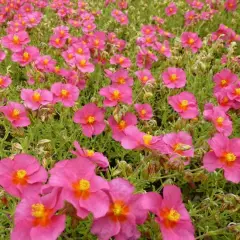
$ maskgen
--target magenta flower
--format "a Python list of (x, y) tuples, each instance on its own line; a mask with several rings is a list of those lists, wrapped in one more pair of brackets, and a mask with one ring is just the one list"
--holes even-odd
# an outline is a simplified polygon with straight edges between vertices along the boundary
[(55, 28), (54, 29), (54, 35), (59, 35), (60, 37), (61, 38), (66, 39), (70, 36), (69, 32), (69, 28), (66, 26), (59, 26)]
[(24, 199), (18, 204), (14, 217), (14, 222), (15, 226), (11, 234), (11, 240), (39, 240), (43, 239), (54, 240), (58, 238), (58, 237), (63, 231), (65, 227), (65, 222), (66, 218), (65, 215), (56, 215), (56, 213), (59, 209), (58, 205), (57, 205), (53, 194), (51, 193), (41, 197), (37, 196), (28, 197)]
[(203, 8), (204, 5), (205, 4), (198, 0), (193, 0), (191, 4), (190, 4), (192, 8), (199, 9), (199, 10)]
[(169, 104), (172, 106), (175, 111), (179, 113), (182, 118), (187, 119), (191, 119), (197, 117), (199, 113), (196, 100), (194, 95), (192, 93), (188, 92), (183, 92), (179, 94), (174, 96), (170, 96), (168, 99)]
[(39, 89), (34, 91), (35, 90), (29, 89), (22, 89), (21, 94), (21, 99), (24, 100), (24, 105), (32, 110), (36, 110), (40, 108), (40, 106), (49, 104), (50, 103), (53, 101), (53, 96), (51, 92), (47, 90), (43, 90)]
[(96, 175), (94, 171), (95, 169), (95, 165), (87, 159), (78, 157), (79, 158), (64, 161), (64, 164), (60, 162), (56, 164), (54, 168), (50, 171), (51, 175), (49, 181), (49, 185), (58, 188), (62, 188), (64, 199), (70, 203), (75, 207), (77, 211), (77, 215), (81, 218), (85, 218), (89, 213), (93, 213), (95, 219), (104, 216), (108, 210), (109, 206), (109, 200), (108, 195), (104, 192), (109, 189), (108, 183), (106, 180)]
[(73, 119), (74, 122), (80, 124), (82, 128), (83, 134), (88, 137), (92, 137), (93, 135), (97, 135), (101, 134), (104, 130), (106, 125), (104, 121), (104, 110), (96, 106), (97, 105), (93, 103), (89, 103), (85, 105), (81, 109), (75, 112)]
[(57, 48), (63, 48), (65, 44), (67, 39), (66, 38), (62, 38), (60, 34), (55, 34), (51, 36), (49, 43), (49, 45), (54, 47)]
[(235, 11), (237, 8), (237, 4), (238, 6), (237, 0), (226, 0), (224, 5), (226, 10), (229, 11)]
[(162, 139), (162, 136), (153, 136), (140, 131), (139, 130), (136, 126), (128, 126), (124, 131), (124, 132), (126, 136), (121, 139), (121, 144), (123, 148), (131, 150), (133, 149), (135, 150), (139, 150), (146, 149), (159, 152), (166, 152), (166, 148), (165, 144)]
[(176, 14), (177, 12), (177, 8), (175, 3), (173, 2), (171, 3), (165, 8), (165, 12), (167, 16), (171, 16)]
[(141, 70), (139, 70), (135, 72), (136, 75), (140, 81), (142, 85), (154, 83), (155, 81), (155, 80), (150, 71), (151, 70), (145, 69)]
[(13, 160), (9, 158), (2, 159), (0, 162), (0, 185), (10, 194), (16, 197), (23, 198), (35, 193), (35, 194), (39, 192), (42, 184), (46, 182), (48, 175), (45, 169), (41, 167), (37, 159), (30, 155), (26, 154), (16, 154)]
[(0, 62), (2, 62), (6, 57), (6, 53), (5, 52), (0, 50)]
[(75, 86), (71, 84), (66, 84), (59, 82), (55, 83), (51, 86), (51, 91), (53, 94), (53, 102), (60, 102), (66, 107), (72, 107), (75, 103), (77, 100), (79, 96), (79, 89)]
[(194, 54), (195, 53), (202, 47), (202, 42), (200, 38), (198, 37), (197, 33), (189, 32), (184, 32), (181, 37), (182, 46), (185, 48), (190, 48)]
[(129, 58), (125, 57), (124, 56), (119, 54), (115, 54), (112, 58), (111, 56), (110, 63), (112, 64), (119, 65), (123, 68), (129, 68), (131, 66), (131, 62)]
[(128, 126), (135, 126), (137, 123), (137, 119), (135, 115), (129, 112), (128, 112), (123, 116), (122, 116), (120, 120), (117, 122), (114, 118), (113, 116), (110, 116), (108, 120), (110, 127), (112, 131), (112, 135), (113, 139), (117, 141), (121, 141), (123, 137), (127, 136), (126, 135), (124, 131)]
[(27, 32), (25, 31), (21, 31), (16, 33), (11, 33), (1, 39), (1, 44), (5, 47), (9, 49), (14, 52), (17, 52), (22, 50), (23, 46), (30, 42), (29, 36)]
[(160, 226), (161, 232), (164, 240), (194, 240), (194, 228), (192, 224), (190, 216), (184, 205), (182, 199), (182, 195), (180, 190), (177, 186), (173, 185), (166, 185), (163, 189), (163, 200), (160, 194), (153, 192), (147, 193), (144, 197), (145, 199), (144, 204), (145, 202), (144, 208), (156, 214), (156, 221)]
[(226, 88), (230, 86), (232, 84), (238, 81), (238, 77), (237, 75), (232, 73), (231, 70), (227, 69), (224, 69), (214, 75), (213, 77), (213, 81), (215, 82), (214, 92), (217, 92), (224, 88)]
[(0, 74), (0, 89), (3, 88), (7, 88), (12, 82), (11, 78), (7, 76), (1, 76)]
[(32, 28), (37, 26), (40, 23), (43, 16), (44, 15), (40, 12), (33, 12), (28, 14), (27, 14), (25, 18), (25, 19), (27, 22), (26, 24), (28, 28)]
[(10, 121), (13, 127), (24, 127), (30, 125), (31, 122), (30, 121), (27, 115), (27, 113), (23, 105), (16, 102), (9, 102), (8, 105), (4, 106), (0, 108), (0, 111), (3, 112), (8, 121)]
[(86, 58), (86, 59), (90, 59), (90, 51), (88, 47), (87, 48), (86, 44), (81, 43), (77, 42), (78, 43), (74, 43), (72, 46), (74, 50), (75, 54)]
[(170, 46), (169, 48), (169, 43), (166, 39), (163, 43), (157, 42), (156, 41), (153, 47), (153, 49), (157, 51), (161, 54), (168, 58), (172, 56)]
[(169, 88), (181, 88), (185, 86), (186, 84), (186, 75), (184, 71), (180, 68), (169, 67), (166, 71), (162, 73), (162, 78), (165, 85)]
[(147, 210), (143, 210), (144, 203), (144, 199), (142, 194), (133, 194), (134, 188), (129, 182), (121, 178), (117, 178), (109, 182), (110, 190), (109, 188), (110, 205), (107, 213), (103, 216), (94, 220), (91, 230), (92, 233), (97, 235), (99, 240), (111, 239), (114, 235), (115, 239), (137, 239), (140, 237), (140, 233), (137, 228), (137, 224), (143, 224), (147, 217)]
[(39, 52), (38, 48), (30, 46), (27, 46), (25, 49), (15, 53), (12, 56), (12, 61), (17, 62), (22, 66), (25, 66), (30, 63), (36, 60), (39, 56)]
[(93, 150), (82, 148), (81, 147), (77, 141), (74, 141), (74, 146), (76, 149), (76, 151), (71, 151), (72, 153), (78, 157), (83, 157), (88, 159), (92, 162), (94, 163), (98, 166), (103, 168), (107, 168), (109, 166), (109, 162), (107, 158), (102, 153), (98, 152), (94, 152)]
[(220, 91), (214, 93), (215, 98), (216, 97), (218, 104), (225, 110), (223, 111), (228, 111), (229, 109), (233, 107), (234, 103), (234, 100), (231, 100), (230, 92), (231, 90), (227, 88), (225, 88)]
[(132, 86), (133, 84), (133, 78), (129, 77), (129, 74), (127, 70), (125, 69), (120, 69), (110, 75), (109, 78), (111, 79), (112, 83), (112, 85), (116, 84), (117, 85), (121, 85)]
[(153, 116), (153, 112), (152, 108), (150, 104), (136, 104), (134, 105), (136, 112), (137, 110), (138, 115), (141, 120), (150, 120)]
[(174, 133), (170, 133), (163, 136), (163, 141), (166, 145), (167, 147), (167, 151), (166, 153), (171, 156), (170, 160), (175, 160), (182, 157), (186, 157), (187, 158), (185, 162), (185, 164), (189, 164), (189, 158), (194, 156), (194, 148), (192, 144), (192, 138), (188, 133), (181, 131), (182, 132)]
[(94, 65), (91, 63), (90, 63), (88, 58), (84, 56), (82, 56), (76, 55), (76, 65), (79, 70), (83, 73), (90, 73), (94, 71)]
[(215, 171), (218, 167), (224, 170), (224, 175), (225, 179), (234, 183), (239, 183), (240, 181), (240, 139), (236, 138), (230, 139), (225, 136), (221, 134), (216, 134), (213, 138), (208, 141), (212, 151), (206, 153), (203, 159), (203, 164), (204, 168), (211, 172)]
[(100, 89), (100, 90), (99, 94), (104, 97), (105, 97), (104, 102), (104, 106), (111, 107), (115, 106), (120, 102), (124, 103), (129, 105), (132, 104), (132, 90), (130, 87), (126, 86), (119, 85), (117, 86), (108, 86)]
[(38, 58), (35, 61), (36, 67), (39, 68), (37, 69), (43, 72), (49, 73), (50, 72), (54, 72), (56, 64), (56, 60), (52, 59), (51, 56), (47, 55), (43, 56), (36, 57)]

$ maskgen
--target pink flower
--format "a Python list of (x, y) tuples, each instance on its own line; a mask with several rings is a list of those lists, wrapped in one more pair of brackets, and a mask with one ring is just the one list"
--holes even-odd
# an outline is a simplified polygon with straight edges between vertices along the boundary
[(232, 73), (231, 70), (227, 69), (224, 69), (214, 75), (213, 78), (214, 83), (215, 81), (215, 85), (214, 92), (217, 92), (224, 88), (226, 88), (230, 86), (232, 84), (238, 81), (238, 77), (237, 75)]
[(108, 210), (109, 206), (109, 200), (108, 195), (104, 192), (109, 189), (108, 183), (106, 180), (100, 177), (95, 174), (95, 165), (86, 158), (77, 157), (79, 158), (64, 161), (64, 166), (62, 162), (57, 163), (54, 168), (50, 171), (51, 175), (49, 181), (49, 185), (58, 188), (62, 188), (64, 199), (70, 203), (75, 207), (77, 211), (77, 215), (81, 218), (85, 218), (89, 213), (93, 213), (95, 219), (104, 216)]
[(99, 94), (104, 97), (105, 97), (104, 102), (104, 106), (111, 107), (115, 106), (119, 103), (121, 102), (129, 105), (132, 104), (132, 90), (130, 87), (126, 86), (119, 85), (117, 86), (108, 86), (100, 89), (100, 90)]
[(153, 113), (151, 105), (147, 104), (135, 104), (134, 106), (141, 120), (149, 120), (153, 117)]
[(165, 145), (162, 140), (162, 136), (153, 136), (149, 134), (143, 133), (145, 132), (140, 132), (138, 128), (135, 126), (128, 126), (124, 131), (124, 132), (126, 136), (121, 139), (121, 143), (122, 147), (126, 149), (130, 149), (139, 150), (146, 149), (154, 151), (163, 152), (161, 151), (166, 152)]
[(186, 84), (186, 75), (184, 71), (180, 68), (169, 67), (166, 71), (162, 73), (162, 78), (165, 85), (169, 88), (181, 88), (185, 86)]
[(5, 52), (0, 50), (0, 62), (2, 62), (6, 57), (6, 53)]
[(131, 66), (131, 62), (129, 58), (125, 57), (124, 56), (119, 54), (115, 54), (110, 60), (110, 63), (113, 64), (117, 65), (118, 64), (123, 68), (129, 68)]
[(10, 33), (10, 34), (6, 36), (1, 39), (1, 44), (5, 47), (9, 49), (14, 52), (17, 52), (22, 50), (23, 46), (30, 42), (29, 36), (27, 32), (25, 31), (19, 31), (21, 32), (14, 33)]
[(154, 35), (156, 34), (156, 27), (153, 25), (143, 25), (141, 28), (141, 33), (144, 35), (151, 35), (149, 36)]
[(79, 89), (75, 86), (71, 84), (66, 84), (59, 82), (55, 83), (51, 86), (51, 91), (53, 94), (53, 102), (62, 102), (62, 104), (66, 107), (72, 107), (75, 103), (77, 100), (79, 96)]
[(134, 126), (137, 124), (137, 120), (135, 115), (129, 112), (126, 113), (126, 114), (119, 119), (119, 121), (116, 121), (113, 116), (110, 116), (108, 120), (110, 127), (112, 131), (112, 135), (113, 139), (117, 141), (121, 141), (122, 138), (126, 136), (124, 130), (129, 126)]
[(183, 92), (179, 94), (174, 96), (170, 96), (168, 99), (169, 104), (172, 106), (175, 111), (179, 113), (182, 118), (187, 119), (191, 119), (197, 117), (199, 113), (196, 100), (194, 95), (192, 93), (188, 92)]
[(197, 18), (196, 12), (193, 10), (189, 11), (188, 10), (185, 14), (184, 19), (185, 17), (185, 26), (187, 26), (196, 21), (196, 16)]
[(94, 71), (94, 65), (91, 63), (89, 61), (87, 57), (83, 56), (76, 55), (76, 65), (79, 70), (83, 73), (90, 73)]
[(164, 240), (194, 240), (194, 228), (192, 224), (190, 216), (186, 209), (182, 200), (182, 195), (180, 190), (177, 186), (173, 185), (166, 185), (163, 189), (163, 200), (160, 194), (153, 192), (147, 193), (144, 198), (144, 204), (145, 202), (144, 208), (151, 211), (157, 215), (156, 221), (160, 226), (161, 232)]
[(85, 105), (81, 109), (75, 112), (73, 119), (74, 122), (80, 124), (82, 128), (83, 134), (88, 137), (92, 137), (93, 135), (97, 135), (101, 134), (104, 130), (105, 129), (104, 114), (104, 110), (96, 106), (97, 105), (93, 103), (89, 103)]
[(37, 159), (30, 155), (26, 154), (17, 154), (12, 161), (10, 158), (1, 159), (0, 164), (0, 185), (10, 194), (16, 197), (23, 198), (35, 193), (38, 193), (43, 183), (46, 182), (48, 175), (45, 169), (41, 167)]
[(35, 90), (29, 89), (22, 89), (21, 94), (21, 99), (24, 100), (24, 103), (26, 107), (32, 109), (30, 110), (35, 110), (39, 109), (41, 105), (46, 105), (52, 102), (53, 100), (53, 96), (51, 92), (47, 90), (43, 90), (39, 89), (34, 91)]
[(230, 139), (225, 136), (221, 134), (216, 134), (213, 138), (208, 141), (212, 151), (206, 153), (203, 159), (203, 162), (204, 168), (211, 172), (215, 171), (218, 167), (224, 170), (224, 176), (227, 180), (235, 183), (239, 183), (240, 181), (240, 139), (236, 138)]
[(132, 86), (133, 84), (133, 78), (129, 77), (128, 72), (126, 69), (120, 69), (110, 75), (109, 78), (111, 79), (112, 83), (112, 85), (121, 85)]
[(27, 113), (23, 105), (16, 102), (9, 102), (8, 105), (4, 106), (0, 108), (0, 111), (4, 113), (5, 117), (10, 121), (14, 128), (15, 127), (24, 127), (30, 125), (31, 122), (30, 121), (27, 115)]
[(43, 72), (49, 73), (50, 72), (54, 72), (56, 64), (56, 60), (52, 59), (51, 56), (47, 55), (43, 56), (41, 56), (37, 57), (36, 61), (35, 62), (36, 66), (38, 69), (39, 70)]
[(25, 66), (30, 63), (36, 60), (39, 56), (39, 52), (38, 48), (30, 46), (27, 46), (25, 49), (15, 53), (12, 56), (12, 61), (17, 62), (22, 66)]
[(65, 44), (67, 39), (66, 38), (62, 38), (60, 34), (55, 34), (51, 36), (49, 43), (49, 45), (54, 47), (57, 48), (63, 48), (63, 47)]
[(71, 151), (72, 153), (78, 157), (83, 157), (88, 159), (92, 162), (96, 164), (98, 166), (103, 168), (107, 168), (109, 166), (109, 162), (107, 158), (102, 153), (98, 152), (94, 152), (93, 150), (82, 148), (81, 147), (77, 141), (74, 141), (74, 146), (76, 149), (76, 151)]
[(202, 9), (204, 5), (201, 1), (197, 0), (192, 0), (194, 1), (190, 4), (192, 8), (201, 9)]
[(121, 178), (117, 178), (109, 182), (110, 190), (109, 188), (110, 205), (107, 213), (103, 216), (94, 220), (91, 231), (92, 233), (97, 235), (99, 240), (111, 239), (114, 235), (115, 239), (137, 239), (140, 237), (140, 233), (137, 228), (137, 224), (143, 224), (147, 217), (147, 211), (143, 209), (144, 203), (143, 199), (142, 194), (134, 194), (134, 188), (129, 182)]
[(168, 58), (171, 57), (172, 54), (171, 53), (170, 46), (169, 48), (169, 43), (166, 39), (163, 43), (157, 42), (156, 41), (154, 47), (153, 45), (154, 50), (155, 50), (162, 54), (166, 57)]
[(59, 35), (59, 37), (63, 39), (67, 39), (70, 35), (69, 32), (69, 28), (66, 26), (59, 26), (55, 28), (54, 29), (54, 35)]
[(226, 0), (224, 5), (226, 10), (229, 11), (235, 11), (237, 8), (237, 4), (238, 6), (237, 0)]
[(1, 76), (0, 74), (0, 89), (3, 88), (7, 88), (12, 82), (11, 78), (7, 76)]
[(136, 75), (140, 81), (142, 85), (154, 83), (155, 81), (155, 80), (150, 71), (151, 70), (145, 69), (141, 70), (139, 70), (135, 72)]
[(185, 48), (190, 48), (194, 54), (195, 53), (202, 47), (202, 42), (200, 38), (198, 37), (197, 33), (189, 32), (184, 32), (181, 37), (182, 46)]
[(60, 214), (56, 215), (56, 213), (59, 209), (57, 202), (54, 197), (51, 193), (41, 197), (37, 196), (28, 197), (22, 200), (17, 206), (14, 218), (14, 228), (11, 234), (11, 240), (39, 240), (43, 239), (54, 240), (58, 238), (58, 237), (63, 231), (65, 227), (65, 223), (66, 217)]
[(171, 156), (170, 160), (172, 160), (176, 161), (178, 158), (185, 157), (187, 158), (185, 162), (185, 164), (189, 164), (189, 158), (194, 156), (194, 148), (192, 144), (192, 138), (188, 133), (181, 131), (182, 132), (174, 133), (170, 133), (163, 136), (163, 141), (166, 145), (167, 146), (167, 150), (166, 154), (170, 155)]
[(165, 8), (165, 12), (167, 16), (171, 16), (176, 14), (177, 12), (177, 8), (175, 3), (173, 2), (171, 3)]
[(44, 15), (40, 12), (33, 12), (28, 14), (27, 14), (25, 18), (25, 19), (27, 23), (26, 23), (28, 28), (32, 28), (36, 26), (40, 23), (43, 16)]

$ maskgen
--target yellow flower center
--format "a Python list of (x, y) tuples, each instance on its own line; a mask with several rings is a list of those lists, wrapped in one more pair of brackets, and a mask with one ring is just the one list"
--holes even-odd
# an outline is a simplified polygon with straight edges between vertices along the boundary
[(3, 85), (3, 78), (0, 77), (0, 86)]
[(83, 53), (83, 49), (82, 48), (78, 48), (77, 51), (77, 53), (82, 54)]
[(164, 47), (163, 45), (160, 50), (162, 52), (164, 52), (166, 49), (165, 45)]
[(143, 82), (149, 81), (147, 80), (149, 79), (148, 76), (143, 76), (142, 79)]
[(41, 96), (39, 92), (34, 92), (33, 97), (32, 97), (35, 102), (39, 102), (41, 98)]
[(19, 38), (16, 34), (15, 36), (14, 34), (13, 39), (14, 44), (19, 44), (20, 43)]
[(121, 120), (118, 125), (119, 129), (122, 130), (126, 128), (126, 121), (122, 120)]
[(90, 188), (90, 182), (88, 180), (82, 179), (79, 181), (79, 190), (82, 191), (88, 191)]
[(234, 162), (236, 159), (237, 158), (236, 155), (230, 152), (228, 153), (226, 153), (225, 156), (225, 160), (228, 162)]
[(46, 65), (50, 62), (49, 61), (48, 59), (44, 59), (43, 62), (44, 65)]
[(68, 55), (68, 59), (72, 59), (73, 58), (73, 54), (69, 53)]
[(97, 47), (98, 46), (100, 41), (97, 39), (94, 41), (94, 43)]
[(86, 60), (82, 59), (81, 61), (80, 59), (79, 65), (83, 67), (86, 66)]
[(114, 90), (112, 96), (113, 100), (119, 100), (120, 98), (120, 94), (119, 90)]
[(177, 80), (177, 75), (175, 74), (171, 74), (170, 79), (173, 83), (174, 82)]
[(20, 110), (16, 109), (13, 109), (12, 114), (11, 114), (13, 118), (18, 119), (20, 114)]
[(235, 90), (235, 94), (239, 96), (240, 96), (240, 88), (236, 88)]
[(61, 92), (61, 97), (65, 98), (68, 97), (69, 93), (69, 91), (65, 89), (62, 89)]
[(196, 41), (192, 38), (191, 37), (188, 41), (188, 42), (190, 45), (194, 43)]
[(43, 218), (45, 215), (45, 208), (43, 204), (39, 203), (35, 204), (33, 204), (32, 207), (32, 211), (31, 213), (33, 217), (38, 218)]
[(124, 62), (125, 58), (124, 57), (120, 57), (118, 61), (119, 61), (120, 64)]
[(23, 59), (26, 61), (28, 61), (30, 57), (29, 53), (28, 52), (24, 52), (23, 55)]
[(19, 170), (16, 172), (16, 176), (20, 179), (24, 179), (27, 174), (27, 172), (26, 171), (21, 169), (22, 170)]
[(217, 124), (220, 126), (222, 126), (224, 121), (224, 118), (222, 117), (218, 117), (216, 120)]
[(33, 23), (35, 22), (35, 18), (30, 18), (30, 22)]
[(88, 157), (92, 157), (94, 155), (94, 151), (92, 150), (87, 150), (86, 152), (88, 153), (86, 154)]
[(182, 100), (180, 103), (180, 108), (185, 111), (186, 110), (187, 110), (189, 103), (187, 100)]
[(146, 145), (150, 145), (152, 140), (152, 135), (147, 134), (146, 133), (143, 137), (144, 144)]
[(125, 79), (123, 77), (119, 77), (121, 78), (118, 78), (118, 83), (121, 84), (125, 84)]
[(123, 206), (121, 204), (115, 203), (113, 207), (113, 214), (116, 216), (120, 216), (122, 214), (123, 210)]
[(141, 117), (142, 116), (145, 116), (146, 114), (146, 110), (144, 109), (143, 108), (140, 112)]
[(168, 214), (167, 219), (172, 222), (178, 222), (181, 216), (176, 210), (172, 209), (171, 209)]
[(221, 81), (221, 85), (222, 87), (226, 87), (228, 85), (228, 81), (224, 79), (222, 80)]
[(92, 124), (95, 122), (95, 117), (93, 116), (89, 116), (87, 119), (87, 123)]

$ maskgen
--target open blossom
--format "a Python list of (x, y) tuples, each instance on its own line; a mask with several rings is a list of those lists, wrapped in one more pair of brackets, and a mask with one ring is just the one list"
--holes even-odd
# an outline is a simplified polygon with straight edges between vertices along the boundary
[(10, 33), (10, 34), (6, 36), (1, 39), (1, 44), (5, 47), (9, 49), (14, 52), (17, 52), (22, 50), (23, 46), (30, 42), (29, 36), (27, 32), (25, 31), (19, 31), (21, 32), (14, 33)]
[(36, 11), (37, 12), (33, 12), (26, 15), (25, 19), (27, 23), (26, 24), (28, 28), (32, 28), (36, 26), (40, 23), (43, 16), (44, 15), (40, 12)]
[(202, 9), (204, 5), (201, 1), (197, 0), (193, 0), (191, 4), (190, 4), (192, 8), (198, 9)]
[(38, 193), (40, 188), (41, 188), (42, 184), (46, 182), (48, 176), (46, 171), (39, 163), (37, 159), (30, 155), (26, 154), (17, 154), (12, 161), (10, 158), (1, 159), (0, 164), (0, 185), (10, 194), (16, 197), (22, 198), (32, 195), (30, 194)]
[(38, 48), (31, 46), (27, 46), (25, 49), (15, 53), (12, 55), (12, 59), (14, 62), (18, 62), (21, 66), (25, 66), (30, 63), (36, 60), (39, 55), (39, 51)]
[(162, 73), (162, 78), (165, 85), (169, 88), (181, 88), (185, 86), (186, 84), (186, 75), (184, 71), (180, 68), (169, 67), (167, 70)]
[(81, 108), (81, 109), (75, 112), (73, 119), (74, 122), (80, 124), (82, 128), (83, 134), (88, 137), (92, 137), (93, 135), (97, 135), (101, 134), (104, 130), (105, 129), (104, 114), (104, 110), (96, 106), (97, 105), (93, 103), (89, 103), (85, 105)]
[(171, 50), (169, 45), (169, 41), (165, 40), (164, 41), (163, 43), (159, 42), (155, 42), (154, 47), (153, 45), (153, 49), (157, 51), (161, 54), (168, 58), (172, 56)]
[(40, 106), (49, 104), (50, 103), (53, 101), (53, 96), (51, 92), (47, 90), (37, 89), (39, 90), (26, 89), (22, 89), (21, 93), (21, 97), (23, 101), (24, 99), (24, 105), (28, 108), (35, 110), (39, 109)]
[(67, 39), (66, 38), (62, 38), (60, 34), (56, 34), (52, 35), (50, 39), (49, 44), (50, 45), (56, 48), (62, 48), (65, 44)]
[(109, 190), (108, 194), (110, 198), (110, 205), (108, 210), (106, 214), (100, 218), (95, 219), (92, 226), (91, 231), (92, 233), (97, 235), (99, 240), (109, 239), (114, 236), (117, 239), (137, 239), (140, 237), (140, 233), (137, 228), (137, 224), (143, 224), (147, 217), (147, 211), (143, 209), (144, 201), (143, 194), (134, 194), (134, 187), (126, 180), (120, 178), (116, 178), (109, 182)]
[(155, 80), (151, 73), (151, 71), (147, 69), (142, 69), (144, 70), (139, 70), (135, 72), (136, 75), (140, 81), (142, 85), (153, 83), (155, 82)]
[(168, 15), (166, 16), (171, 16), (176, 14), (177, 12), (177, 8), (175, 3), (174, 2), (170, 3), (165, 9), (165, 13)]
[(224, 69), (214, 75), (213, 77), (213, 81), (215, 82), (214, 92), (217, 92), (224, 88), (226, 88), (230, 86), (234, 83), (238, 81), (238, 77), (237, 75), (232, 73), (231, 70), (228, 69)]
[(64, 25), (56, 27), (54, 29), (54, 35), (59, 35), (59, 37), (63, 39), (67, 39), (70, 35), (69, 34), (69, 28), (66, 26), (62, 26)]
[(65, 225), (66, 216), (57, 214), (55, 213), (59, 210), (59, 206), (53, 195), (51, 193), (41, 197), (37, 196), (37, 195), (25, 198), (18, 204), (14, 217), (14, 228), (11, 234), (11, 240), (39, 240), (44, 239), (53, 240), (57, 239), (59, 235), (64, 231)]
[(54, 71), (56, 64), (56, 60), (52, 59), (51, 56), (47, 55), (43, 56), (36, 57), (38, 58), (35, 61), (36, 67), (39, 68), (37, 69), (43, 72), (49, 73), (50, 72), (54, 72)]
[(200, 38), (198, 37), (197, 33), (189, 32), (184, 32), (181, 37), (181, 42), (183, 47), (186, 48), (190, 48), (194, 54), (195, 53), (202, 47), (202, 42)]
[(187, 159), (187, 161), (185, 161), (185, 165), (189, 163), (189, 158), (194, 156), (194, 148), (192, 144), (192, 137), (186, 132), (180, 131), (182, 132), (174, 133), (170, 133), (163, 136), (163, 142), (166, 144), (167, 148), (167, 152), (164, 152), (169, 155), (171, 156), (170, 160), (175, 160), (182, 157), (186, 157)]
[(120, 69), (110, 75), (109, 78), (111, 79), (112, 83), (112, 85), (116, 84), (117, 85), (123, 85), (132, 86), (133, 84), (133, 78), (129, 77), (129, 74), (127, 70), (125, 69)]
[(126, 113), (126, 114), (119, 119), (119, 121), (116, 121), (113, 116), (110, 116), (108, 120), (110, 127), (112, 131), (112, 135), (113, 139), (117, 141), (121, 141), (122, 138), (126, 136), (125, 132), (123, 131), (129, 126), (135, 126), (137, 123), (137, 119), (135, 115), (129, 112)]
[(156, 27), (153, 25), (144, 25), (141, 27), (141, 31), (142, 35), (151, 35), (149, 36), (154, 35), (156, 34)]
[(105, 191), (109, 189), (108, 182), (104, 179), (100, 177), (95, 174), (95, 165), (86, 158), (77, 157), (79, 158), (64, 161), (64, 166), (62, 162), (57, 163), (54, 168), (50, 170), (51, 176), (49, 180), (49, 185), (58, 188), (62, 188), (64, 199), (70, 203), (75, 207), (77, 211), (77, 215), (81, 218), (85, 218), (89, 213), (93, 213), (95, 219), (103, 216), (107, 213), (109, 206), (109, 199)]
[(145, 198), (144, 203), (145, 203), (144, 208), (156, 214), (156, 221), (160, 226), (161, 232), (164, 240), (194, 240), (194, 228), (192, 224), (190, 216), (184, 205), (180, 188), (174, 185), (165, 185), (163, 189), (163, 199), (158, 193), (154, 192), (147, 193), (144, 197)]
[(226, 0), (224, 5), (226, 10), (229, 11), (235, 11), (237, 8), (238, 3), (237, 0)]
[(104, 105), (108, 107), (112, 107), (117, 105), (117, 104), (121, 102), (129, 105), (132, 104), (132, 90), (130, 87), (126, 86), (119, 85), (117, 86), (108, 86), (100, 89), (100, 92), (99, 92), (101, 96), (105, 97), (104, 101)]
[(131, 62), (130, 59), (124, 56), (119, 54), (115, 54), (112, 58), (111, 56), (110, 63), (112, 64), (119, 65), (123, 68), (129, 68), (131, 66)]
[(14, 128), (15, 127), (24, 127), (30, 125), (30, 121), (27, 115), (26, 109), (25, 108), (22, 104), (15, 102), (9, 102), (8, 105), (4, 106), (0, 108), (0, 111), (4, 113), (5, 117), (10, 121)]
[(191, 119), (197, 117), (199, 113), (196, 100), (194, 95), (192, 93), (188, 92), (183, 92), (179, 94), (174, 96), (170, 96), (168, 99), (169, 104), (172, 106), (175, 111), (179, 113), (182, 118), (187, 119)]
[(88, 57), (76, 55), (76, 62), (75, 62), (78, 69), (83, 73), (90, 73), (94, 71), (94, 66), (91, 62), (90, 64)]
[(217, 107), (215, 107), (210, 103), (206, 104), (205, 105), (203, 114), (205, 119), (212, 122), (216, 128), (216, 130), (220, 133), (225, 134), (223, 135), (227, 136), (231, 135), (232, 131), (232, 121), (231, 121), (229, 116), (226, 114), (226, 110), (223, 108), (219, 106)]
[(77, 100), (79, 96), (79, 89), (75, 86), (71, 84), (66, 84), (59, 82), (55, 83), (51, 86), (51, 91), (53, 94), (53, 102), (62, 102), (62, 104), (66, 107), (72, 107), (75, 103)]
[(7, 88), (12, 82), (11, 78), (7, 76), (4, 76), (0, 75), (0, 89), (3, 88)]
[(77, 141), (74, 141), (74, 146), (76, 150), (75, 151), (71, 151), (73, 154), (79, 157), (84, 157), (88, 159), (94, 163), (98, 166), (103, 168), (107, 168), (109, 166), (109, 162), (107, 158), (102, 153), (93, 151), (93, 150), (82, 148)]
[(143, 120), (150, 120), (153, 116), (153, 112), (152, 108), (150, 104), (135, 104), (134, 107), (137, 112), (140, 119)]
[(128, 126), (124, 131), (126, 136), (121, 139), (121, 144), (123, 148), (128, 149), (140, 150), (144, 149), (148, 149), (154, 151), (160, 152), (164, 152), (166, 151), (164, 141), (163, 143), (162, 136), (153, 136), (149, 134), (139, 131), (139, 129), (135, 126)]
[(224, 176), (227, 180), (235, 183), (239, 183), (240, 181), (240, 139), (236, 138), (230, 139), (222, 134), (216, 134), (213, 138), (208, 141), (212, 151), (207, 152), (203, 158), (203, 162), (204, 168), (211, 172), (215, 171), (218, 167), (224, 170)]

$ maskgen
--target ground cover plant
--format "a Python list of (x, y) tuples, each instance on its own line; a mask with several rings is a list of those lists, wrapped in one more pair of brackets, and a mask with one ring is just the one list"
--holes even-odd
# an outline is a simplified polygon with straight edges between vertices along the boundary
[(240, 62), (240, 10), (238, 0), (179, 0), (175, 1), (139, 0), (90, 0), (86, 1), (62, 0), (0, 0), (0, 239), (27, 240), (81, 239), (121, 240), (146, 239), (182, 240), (201, 239), (207, 240), (240, 239), (240, 120), (240, 82), (239, 78)]

